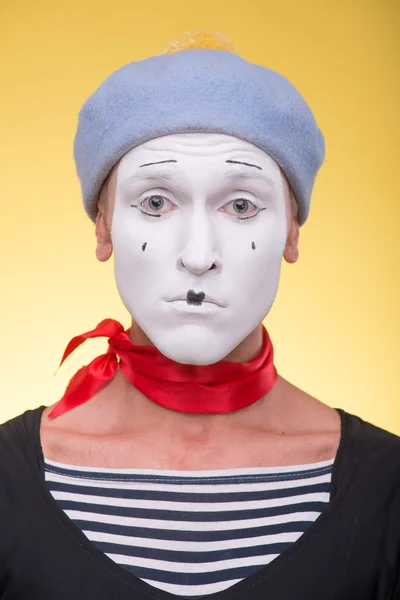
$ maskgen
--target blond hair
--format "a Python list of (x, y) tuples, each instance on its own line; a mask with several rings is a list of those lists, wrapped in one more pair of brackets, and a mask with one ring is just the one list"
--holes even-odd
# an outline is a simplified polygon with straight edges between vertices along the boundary
[(186, 32), (181, 39), (172, 41), (159, 53), (160, 55), (173, 53), (191, 49), (204, 49), (223, 50), (236, 53), (235, 47), (233, 45), (228, 39), (219, 32), (198, 31), (196, 32)]

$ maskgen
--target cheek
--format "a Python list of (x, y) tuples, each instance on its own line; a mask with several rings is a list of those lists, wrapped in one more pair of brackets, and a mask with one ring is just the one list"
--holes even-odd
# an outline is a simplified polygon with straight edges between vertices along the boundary
[(126, 226), (120, 228), (116, 227), (113, 232), (113, 239), (114, 257), (119, 264), (136, 262), (145, 256), (146, 252), (143, 251), (143, 246), (146, 250), (148, 245), (148, 240), (137, 234), (136, 228), (130, 228)]
[(263, 226), (257, 229), (257, 237), (258, 241), (257, 248), (259, 254), (263, 256), (265, 261), (274, 261), (282, 259), (286, 243), (287, 233), (286, 213), (284, 211), (280, 214), (271, 215), (270, 219), (265, 219)]
[(264, 223), (255, 227), (243, 227), (243, 229), (234, 232), (230, 231), (223, 239), (224, 260), (232, 263), (236, 263), (238, 267), (251, 269), (258, 268), (262, 265), (266, 266), (274, 264), (282, 259), (286, 243), (286, 232), (285, 228), (276, 224), (266, 224)]
[[(118, 282), (124, 286), (146, 285), (153, 288), (165, 270), (166, 264), (172, 261), (174, 254), (173, 242), (174, 238), (173, 234), (160, 223), (147, 222), (144, 218), (133, 218), (128, 212), (128, 219), (116, 219), (113, 225), (112, 234), (113, 241), (115, 274)], [(156, 219), (156, 217), (146, 217), (146, 219)]]
[(127, 256), (134, 257), (140, 257), (145, 254), (154, 235), (151, 228), (146, 225), (137, 213), (136, 209), (129, 209), (125, 207), (116, 207), (113, 219), (111, 232), (112, 236), (113, 248), (118, 254), (122, 253)]
[(286, 242), (286, 232), (282, 232), (280, 236), (278, 231), (273, 233), (260, 236), (257, 246), (257, 251), (253, 254), (258, 254), (259, 258), (265, 265), (272, 264), (282, 260)]
[(243, 310), (257, 313), (257, 317), (262, 318), (270, 308), (277, 291), (286, 237), (285, 229), (281, 227), (265, 227), (249, 228), (247, 232), (241, 232), (239, 236), (231, 237), (230, 243), (226, 245), (224, 262), (230, 275), (230, 282), (224, 280), (235, 296), (237, 304)]

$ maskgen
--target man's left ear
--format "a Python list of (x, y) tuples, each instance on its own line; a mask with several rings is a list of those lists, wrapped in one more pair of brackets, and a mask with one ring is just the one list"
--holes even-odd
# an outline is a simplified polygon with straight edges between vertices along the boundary
[(288, 263), (295, 263), (298, 259), (299, 254), (298, 250), (299, 234), (299, 226), (297, 220), (293, 219), (292, 218), (287, 238), (287, 240), (283, 256)]

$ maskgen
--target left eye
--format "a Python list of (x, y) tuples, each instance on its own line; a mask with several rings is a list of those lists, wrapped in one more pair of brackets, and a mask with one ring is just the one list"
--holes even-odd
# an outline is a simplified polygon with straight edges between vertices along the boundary
[(245, 218), (250, 218), (256, 216), (260, 210), (255, 204), (248, 200), (244, 198), (239, 198), (230, 202), (223, 206), (220, 210), (229, 214), (236, 217), (244, 219)]

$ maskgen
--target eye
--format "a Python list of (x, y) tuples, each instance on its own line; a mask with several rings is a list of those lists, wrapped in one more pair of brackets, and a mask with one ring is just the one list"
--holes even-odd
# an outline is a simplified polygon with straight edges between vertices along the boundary
[(249, 200), (244, 198), (238, 198), (234, 200), (221, 207), (220, 211), (236, 217), (239, 219), (245, 219), (250, 218), (255, 216), (262, 210)]
[(145, 198), (139, 203), (138, 208), (145, 214), (152, 216), (160, 216), (174, 210), (175, 206), (171, 201), (164, 197), (160, 195), (155, 194)]

